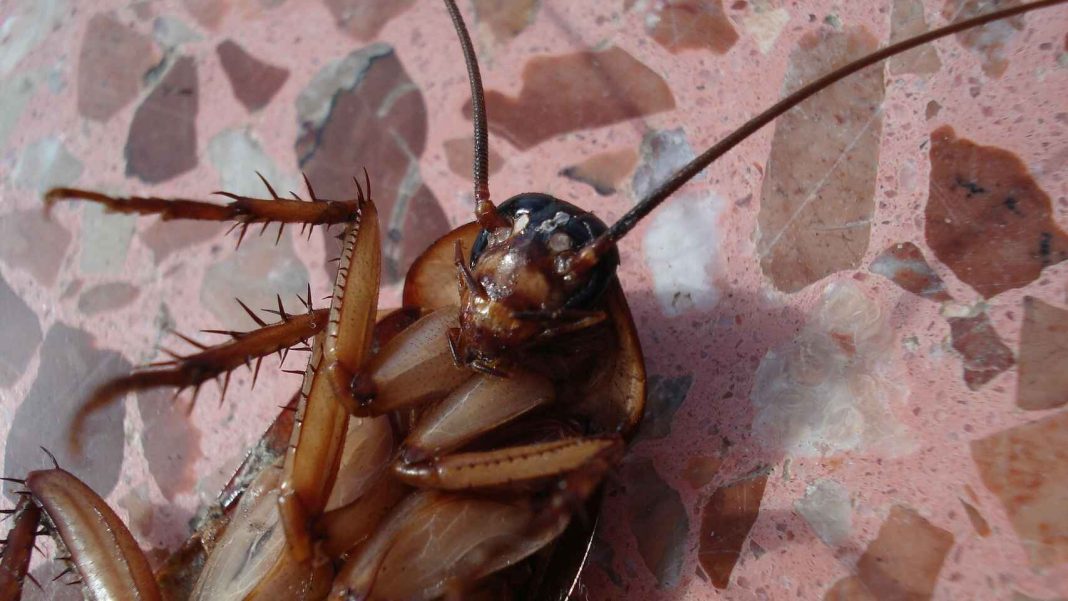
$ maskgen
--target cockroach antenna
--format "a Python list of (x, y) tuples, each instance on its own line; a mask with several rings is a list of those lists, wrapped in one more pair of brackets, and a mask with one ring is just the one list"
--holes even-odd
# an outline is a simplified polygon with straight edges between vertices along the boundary
[(999, 10), (942, 27), (890, 45), (830, 72), (799, 89), (748, 121), (680, 169), (651, 192), (584, 249), (573, 264), (575, 270), (588, 269), (645, 217), (680, 188), (717, 159), (783, 114), (820, 91), (852, 74), (916, 47), (947, 36), (1027, 12), (1060, 4), (1067, 0), (1042, 0)]
[(473, 150), (473, 176), (476, 219), (484, 229), (499, 227), (503, 222), (490, 198), (488, 183), (488, 135), (483, 86), (478, 62), (471, 39), (461, 14), (454, 0), (444, 0), (461, 44), (470, 82), (472, 102), (472, 118), (474, 125)]
[[(687, 164), (662, 183), (607, 229), (585, 245), (569, 264), (570, 273), (576, 275), (588, 272), (615, 248), (615, 244), (634, 228), (641, 220), (714, 161), (783, 114), (820, 91), (852, 74), (898, 54), (940, 38), (1006, 18), (1063, 3), (1068, 0), (1041, 0), (1007, 8), (945, 26), (893, 44), (832, 71), (799, 89), (751, 119)], [(454, 0), (444, 0), (451, 16), (463, 49), (472, 91), (472, 114), (474, 125), (474, 172), (476, 207), (476, 220), (485, 230), (500, 226), (500, 216), (489, 199), (487, 170), (488, 141), (484, 100), (480, 72), (468, 32)]]
[(457, 362), (484, 373), (508, 372), (507, 365), (520, 350), (558, 337), (563, 334), (587, 329), (599, 323), (595, 306), (616, 279), (619, 254), (617, 243), (641, 220), (715, 160), (795, 106), (845, 77), (897, 54), (945, 36), (1033, 10), (1062, 3), (1068, 0), (1043, 0), (1003, 9), (943, 27), (886, 47), (816, 79), (749, 120), (664, 181), (610, 227), (592, 213), (569, 202), (544, 193), (520, 193), (495, 206), (489, 199), (487, 170), (488, 138), (481, 77), (468, 32), (454, 0), (444, 0), (463, 49), (471, 86), (474, 139), (475, 218), (481, 229), (472, 243), (467, 261), (458, 253), (460, 300), (459, 327), (450, 332), (451, 349)]

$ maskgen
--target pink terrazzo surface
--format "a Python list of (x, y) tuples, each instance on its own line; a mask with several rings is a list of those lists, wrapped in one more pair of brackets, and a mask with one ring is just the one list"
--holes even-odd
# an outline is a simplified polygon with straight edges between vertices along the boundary
[[(583, 579), (588, 599), (1056, 599), (1068, 597), (1068, 320), (1068, 168), (1068, 9), (1058, 7), (966, 40), (950, 39), (884, 72), (885, 95), (870, 88), (817, 102), (796, 127), (804, 139), (770, 126), (721, 160), (621, 244), (621, 271), (653, 380), (648, 418), (608, 491), (594, 563)], [(257, 169), (281, 189), (298, 189), (304, 133), (368, 132), (358, 148), (316, 146), (305, 168), (322, 196), (335, 196), (365, 164), (381, 195), (392, 199), (393, 255), (400, 270), (422, 243), (471, 217), (469, 176), (457, 164), (471, 127), (461, 111), (469, 90), (454, 34), (439, 3), (347, 0), (18, 0), (0, 5), (0, 306), (5, 324), (0, 350), (0, 441), (8, 477), (47, 464), (37, 445), (57, 451), (63, 464), (104, 490), (146, 550), (158, 559), (188, 536), (190, 520), (217, 492), (299, 382), (267, 361), (253, 391), (248, 372), (239, 372), (224, 404), (209, 387), (187, 415), (188, 393), (172, 409), (168, 394), (132, 396), (98, 425), (83, 463), (61, 450), (67, 414), (97, 378), (161, 358), (160, 346), (182, 347), (164, 332), (251, 326), (230, 298), (269, 308), (277, 291), (291, 309), (308, 282), (316, 299), (330, 290), (323, 236), (256, 239), (237, 252), (218, 226), (187, 226), (101, 215), (87, 207), (58, 206), (49, 224), (40, 218), (42, 189), (67, 184), (118, 193), (200, 198), (217, 189), (260, 194)], [(914, 2), (567, 2), (475, 2), (497, 19), (470, 17), (488, 89), (518, 97), (530, 59), (617, 47), (648, 70), (627, 66), (606, 76), (610, 89), (588, 86), (589, 73), (559, 83), (553, 111), (499, 121), (490, 144), (499, 157), (490, 186), (498, 200), (523, 191), (545, 191), (595, 211), (608, 221), (622, 214), (655, 175), (709, 145), (782, 94), (792, 53), (865, 27), (881, 45), (890, 37), (892, 12), (904, 23)], [(1025, 234), (1036, 277), (1014, 268), (962, 277), (925, 237), (932, 131), (944, 124), (962, 138), (1015, 153), (1050, 200), (1033, 229), (991, 226), (960, 235), (998, 266), (997, 252)], [(315, 79), (335, 62), (374, 43), (391, 46), (396, 60), (376, 59), (386, 74), (355, 124), (336, 125), (337, 89)], [(945, 293), (913, 295), (896, 262), (871, 267), (888, 248), (913, 242), (930, 266), (912, 267)], [(941, 24), (967, 6), (925, 0), (926, 22)], [(815, 158), (814, 178), (784, 179), (768, 190), (766, 178)], [(249, 54), (228, 75), (216, 47), (228, 39)], [(173, 146), (174, 163), (153, 164), (157, 177), (127, 167)], [(612, 154), (579, 179), (560, 172), (606, 152)], [(636, 116), (603, 126), (596, 120), (622, 104)], [(675, 108), (656, 112), (655, 89), (666, 82)], [(66, 598), (75, 591), (48, 584), (29, 598)], [(991, 166), (961, 165), (988, 189)], [(537, 143), (521, 142), (557, 122), (572, 123)], [(144, 105), (150, 127), (132, 137), (131, 124)], [(174, 75), (184, 56), (191, 58), (194, 74)], [(399, 302), (395, 284), (383, 293), (383, 307)], [(1041, 212), (1041, 200), (1006, 210)], [(786, 162), (768, 166), (776, 143)], [(982, 375), (966, 384), (962, 365)], [(1000, 289), (983, 297), (982, 279)]]

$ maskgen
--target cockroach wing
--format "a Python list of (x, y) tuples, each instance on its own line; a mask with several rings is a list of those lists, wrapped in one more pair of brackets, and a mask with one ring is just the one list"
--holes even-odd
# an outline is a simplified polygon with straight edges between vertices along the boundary
[(429, 600), (438, 598), (447, 593), (461, 593), (473, 586), (478, 579), (522, 560), (558, 536), (566, 524), (566, 519), (543, 524), (534, 523), (535, 513), (527, 503), (426, 491), (411, 496), (343, 571), (336, 582), (332, 597), (343, 598), (345, 592), (358, 599), (386, 599)]
[(346, 433), (338, 475), (324, 510), (329, 511), (347, 505), (362, 496), (372, 487), (380, 472), (385, 469), (394, 452), (394, 439), (392, 430), (386, 417), (376, 418), (350, 418)]
[(280, 521), (278, 507), (278, 488), (282, 475), (280, 463), (265, 468), (245, 492), (228, 527), (208, 559), (190, 599), (209, 601), (243, 600), (247, 599), (292, 600), (316, 599), (324, 597), (330, 585), (333, 572), (328, 563), (317, 563), (314, 558), (307, 562), (292, 561), (287, 555), (285, 534)]

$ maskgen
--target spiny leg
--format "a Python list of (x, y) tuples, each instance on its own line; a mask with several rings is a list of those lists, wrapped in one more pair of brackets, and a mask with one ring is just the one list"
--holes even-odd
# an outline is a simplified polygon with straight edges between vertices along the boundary
[(286, 460), (278, 506), (291, 557), (298, 561), (306, 561), (312, 554), (310, 535), (311, 524), (323, 511), (337, 476), (350, 414), (346, 408), (353, 404), (348, 389), (352, 376), (362, 370), (371, 352), (380, 281), (381, 255), (377, 212), (373, 203), (368, 199), (346, 231), (326, 328), (315, 340), (312, 357), (304, 376), (296, 423)]
[[(203, 351), (189, 356), (178, 356), (172, 353), (174, 360), (152, 365), (146, 370), (107, 382), (95, 391), (74, 417), (70, 437), (71, 448), (77, 453), (80, 449), (80, 432), (88, 416), (126, 392), (161, 386), (194, 387), (194, 402), (200, 385), (205, 381), (226, 374), (222, 385), (224, 397), (231, 370), (256, 358), (257, 373), (262, 355), (284, 351), (321, 331), (325, 315), (311, 310), (310, 290), (306, 304), (309, 314), (289, 320), (279, 300), (278, 312), (284, 323), (269, 326), (242, 305), (263, 329), (246, 333), (212, 330), (208, 332), (230, 334), (234, 341), (210, 347), (178, 335)], [(264, 229), (271, 223), (279, 223), (278, 239), (287, 223), (301, 223), (303, 227), (358, 221), (361, 209), (369, 199), (371, 181), (364, 170), (367, 194), (356, 178), (356, 199), (330, 202), (319, 198), (305, 176), (310, 202), (306, 202), (291, 191), (294, 201), (281, 198), (262, 175), (258, 174), (269, 192), (271, 199), (250, 198), (226, 192), (216, 193), (233, 200), (228, 205), (220, 205), (196, 200), (149, 197), (118, 197), (76, 188), (54, 188), (45, 195), (46, 211), (61, 200), (77, 200), (99, 203), (112, 212), (162, 216), (163, 220), (180, 219), (219, 221), (235, 220), (233, 229), (240, 228), (239, 246), (250, 224), (261, 223)]]
[(3, 551), (0, 555), (0, 601), (16, 601), (21, 598), (22, 590), (25, 579), (30, 576), (28, 571), (32, 552), (40, 521), (41, 512), (29, 494), (23, 494), (14, 510), (4, 510), (14, 516), (13, 525), (3, 542)]
[(254, 378), (258, 373), (262, 358), (276, 352), (284, 355), (290, 348), (307, 341), (325, 328), (328, 316), (327, 309), (312, 309), (309, 289), (309, 299), (301, 299), (309, 311), (298, 315), (290, 315), (284, 311), (279, 297), (277, 313), (282, 321), (269, 325), (242, 303), (243, 307), (262, 328), (246, 332), (211, 330), (205, 332), (229, 335), (232, 340), (213, 346), (206, 346), (190, 338), (177, 334), (182, 338), (199, 349), (197, 353), (183, 356), (167, 351), (174, 358), (162, 362), (151, 364), (142, 370), (107, 381), (97, 388), (74, 415), (70, 430), (70, 444), (75, 453), (80, 452), (82, 431), (86, 421), (90, 416), (128, 392), (166, 386), (176, 387), (179, 391), (188, 387), (194, 387), (194, 402), (201, 385), (208, 380), (222, 378), (222, 396), (226, 392), (232, 371), (243, 365), (250, 366), (255, 359)]
[(524, 490), (543, 485), (547, 481), (584, 469), (591, 464), (613, 464), (622, 456), (623, 440), (619, 435), (612, 435), (581, 437), (510, 447), (495, 450), (453, 454), (419, 463), (396, 464), (393, 469), (398, 478), (412, 486), (455, 491), (498, 489)]
[[(55, 529), (49, 532), (57, 537), (70, 554), (65, 559), (73, 566), (61, 576), (76, 570), (79, 580), (92, 599), (138, 599), (153, 601), (161, 598), (147, 559), (130, 533), (104, 500), (72, 474), (57, 467), (52, 469), (31, 472), (24, 481), (32, 500), (48, 518)], [(32, 547), (32, 536), (38, 534), (35, 519), (33, 528), (26, 525), (20, 539), (27, 555)], [(0, 589), (0, 599), (18, 599), (5, 596), (9, 589)], [(5, 568), (9, 549), (5, 549)], [(29, 543), (25, 542), (28, 535), (31, 539)]]
[[(254, 481), (272, 477), (275, 487), (282, 474), (282, 460), (288, 451), (300, 398), (299, 392), (282, 411), (253, 448), (218, 497), (219, 514), (194, 534), (157, 572), (157, 581), (168, 598), (188, 599), (200, 578), (205, 560), (224, 563), (225, 554), (257, 558), (256, 562), (276, 560), (261, 555), (262, 549), (255, 539), (230, 540), (251, 526), (238, 507), (248, 495), (255, 497), (265, 491)], [(392, 437), (389, 425), (379, 420), (349, 420), (339, 478), (332, 490), (325, 514), (316, 522), (314, 530), (328, 556), (336, 557), (364, 539), (409, 489), (389, 476), (388, 470), (382, 470), (392, 453)], [(382, 346), (418, 318), (419, 310), (399, 310), (381, 313), (374, 329), (374, 346)], [(204, 591), (219, 592), (225, 578), (216, 573), (202, 587)], [(277, 499), (267, 503), (266, 519), (273, 525), (278, 521)], [(371, 473), (379, 473), (365, 487), (352, 480), (367, 479)], [(228, 525), (233, 519), (239, 524), (232, 529)], [(285, 559), (284, 549), (279, 556)]]
[[(314, 568), (323, 557), (319, 555), (298, 571), (292, 569), (296, 563), (281, 544), (276, 553), (268, 554), (267, 546), (287, 539), (282, 536), (285, 526), (278, 533), (266, 534), (272, 526), (279, 525), (278, 490), (283, 474), (281, 461), (287, 452), (296, 426), (297, 410), (301, 398), (299, 393), (269, 429), (219, 496), (219, 505), (223, 510), (219, 525), (210, 526), (202, 539), (199, 533), (194, 535), (164, 572), (157, 572), (157, 580), (163, 589), (177, 591), (176, 599), (190, 598), (194, 585), (199, 586), (201, 597), (214, 598), (244, 583), (264, 590), (287, 579), (317, 579), (319, 572)], [(390, 510), (410, 489), (390, 476), (384, 468), (393, 454), (393, 433), (386, 417), (348, 420), (339, 475), (331, 489), (325, 515), (308, 521), (317, 540), (316, 551), (325, 551), (327, 557), (337, 557), (369, 536)], [(374, 327), (375, 346), (381, 346), (416, 319), (419, 312), (401, 310), (382, 315)], [(189, 554), (206, 558), (210, 568), (199, 569)], [(257, 501), (256, 497), (271, 493), (270, 500)], [(296, 522), (292, 527), (298, 530), (309, 525)], [(234, 569), (243, 574), (236, 581)], [(265, 584), (256, 586), (257, 578)], [(265, 545), (267, 536), (273, 541)]]
[[(235, 221), (232, 229), (240, 230), (238, 246), (250, 225), (261, 224), (261, 233), (272, 223), (278, 223), (277, 240), (287, 224), (302, 224), (301, 232), (318, 225), (344, 224), (355, 220), (365, 195), (357, 180), (357, 198), (347, 200), (324, 200), (317, 197), (309, 180), (304, 178), (310, 201), (305, 201), (291, 191), (292, 199), (281, 198), (262, 175), (257, 173), (269, 192), (271, 198), (253, 198), (222, 191), (214, 193), (232, 200), (224, 205), (192, 199), (131, 196), (127, 197), (115, 196), (77, 188), (57, 188), (49, 190), (44, 197), (47, 212), (59, 201), (83, 201), (101, 204), (110, 212), (145, 215), (158, 215), (164, 220), (178, 219), (212, 221)], [(369, 193), (371, 184), (365, 170), (365, 182)]]

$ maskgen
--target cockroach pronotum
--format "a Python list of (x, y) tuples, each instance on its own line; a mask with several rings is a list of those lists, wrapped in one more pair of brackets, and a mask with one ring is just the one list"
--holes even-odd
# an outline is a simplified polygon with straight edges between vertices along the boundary
[(497, 204), (490, 194), (487, 113), (475, 49), (455, 0), (445, 0), (467, 64), (474, 132), (474, 219), (431, 243), (406, 270), (401, 309), (379, 310), (383, 220), (373, 200), (375, 173), (362, 170), (354, 180), (352, 199), (323, 200), (307, 176), (305, 198), (284, 199), (264, 177), (266, 199), (228, 193), (229, 204), (135, 196), (123, 197), (77, 188), (54, 188), (45, 195), (47, 208), (65, 201), (102, 205), (108, 212), (230, 223), (243, 240), (249, 227), (288, 226), (342, 226), (341, 251), (328, 307), (317, 307), (309, 284), (301, 312), (288, 312), (279, 298), (272, 323), (245, 307), (258, 327), (252, 331), (210, 330), (229, 339), (211, 346), (186, 338), (197, 350), (160, 361), (100, 384), (71, 419), (69, 445), (83, 452), (86, 422), (127, 393), (160, 388), (193, 389), (193, 400), (204, 382), (218, 380), (224, 397), (235, 369), (249, 364), (257, 375), (264, 356), (300, 349), (310, 354), (302, 385), (239, 468), (190, 539), (155, 567), (109, 505), (52, 456), (53, 468), (5, 478), (18, 497), (0, 564), (0, 600), (22, 598), (36, 534), (52, 534), (69, 569), (62, 574), (95, 599), (454, 599), (574, 599), (598, 523), (602, 488), (641, 424), (648, 382), (639, 336), (616, 271), (622, 257), (617, 245), (638, 223), (721, 156), (800, 103), (850, 75), (933, 40), (1060, 3), (1052, 0), (1010, 6), (945, 25), (851, 61), (839, 60), (833, 70), (793, 92), (654, 185), (629, 211), (607, 222), (575, 204), (545, 193), (523, 192)]

